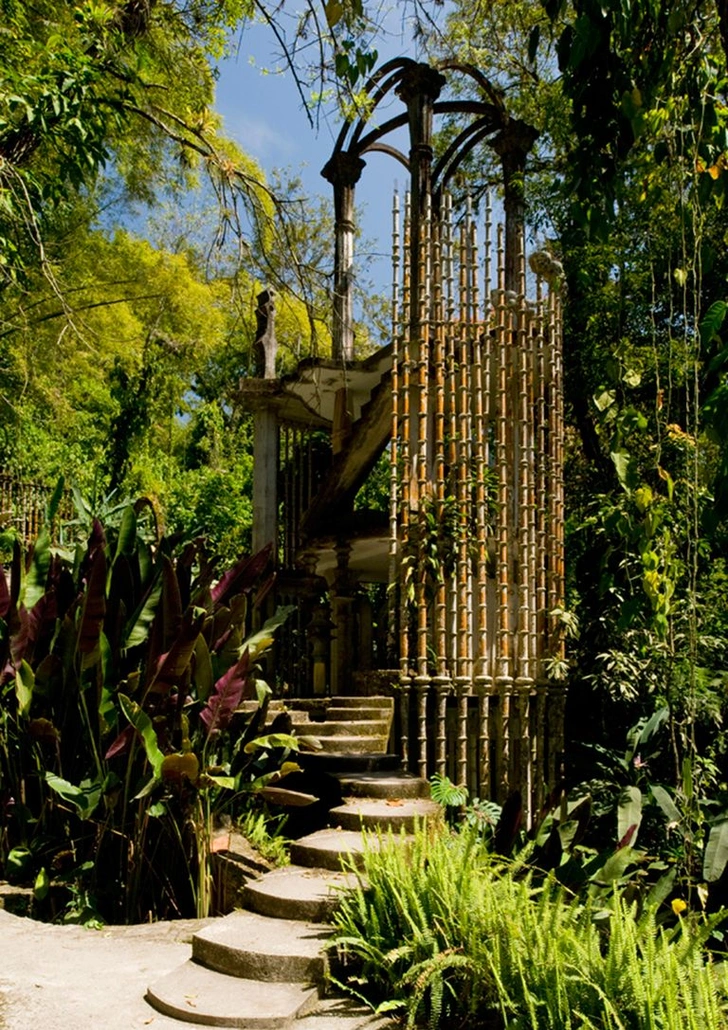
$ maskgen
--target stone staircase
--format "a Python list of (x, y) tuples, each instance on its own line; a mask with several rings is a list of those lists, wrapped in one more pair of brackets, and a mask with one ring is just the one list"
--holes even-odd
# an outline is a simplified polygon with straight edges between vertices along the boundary
[[(310, 757), (329, 771), (338, 764), (344, 803), (330, 811), (329, 827), (304, 836), (291, 845), (291, 866), (275, 869), (244, 886), (241, 908), (194, 934), (190, 960), (148, 988), (147, 999), (157, 1010), (186, 1024), (245, 1028), (249, 1030), (355, 1030), (384, 1022), (346, 999), (324, 995), (330, 959), (325, 948), (332, 932), (328, 922), (350, 877), (342, 869), (342, 857), (360, 855), (364, 847), (363, 829), (391, 830), (396, 834), (410, 834), (416, 821), (440, 818), (440, 808), (430, 800), (427, 782), (392, 768), (394, 756), (386, 754), (392, 718), (392, 698), (335, 698), (324, 704), (309, 702), (290, 710), (298, 734), (315, 736), (331, 746)], [(376, 846), (380, 837), (369, 837), (369, 846)]]

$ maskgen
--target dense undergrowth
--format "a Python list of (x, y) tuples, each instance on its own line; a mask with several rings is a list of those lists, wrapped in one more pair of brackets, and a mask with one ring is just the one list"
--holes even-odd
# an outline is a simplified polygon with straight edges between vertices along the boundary
[[(67, 550), (53, 549), (46, 529), (26, 554), (16, 542), (8, 578), (0, 565), (0, 876), (34, 886), (36, 915), (81, 923), (120, 922), (209, 914), (212, 901), (210, 842), (216, 815), (239, 816), (244, 799), (286, 769), (285, 759), (299, 744), (287, 734), (261, 736), (270, 689), (260, 680), (257, 662), (286, 613), (283, 609), (266, 621), (263, 607), (269, 583), (269, 553), (243, 558), (221, 575), (199, 541), (176, 550), (169, 541), (149, 542), (139, 528), (137, 513), (130, 505), (115, 528), (94, 523), (87, 543)], [(259, 705), (242, 711), (241, 701), (258, 699)]]
[(655, 898), (630, 901), (626, 892), (596, 886), (578, 895), (570, 894), (550, 876), (540, 876), (522, 862), (496, 858), (485, 849), (473, 827), (458, 831), (431, 828), (418, 831), (411, 846), (388, 840), (367, 849), (357, 887), (345, 895), (335, 918), (337, 947), (343, 959), (342, 979), (349, 989), (384, 1011), (401, 1013), (409, 1026), (481, 1028), (485, 1030), (559, 1030), (576, 1027), (603, 1030), (716, 1030), (728, 1026), (728, 981), (724, 962), (712, 959), (707, 944), (722, 916), (689, 911), (679, 900), (660, 906)]

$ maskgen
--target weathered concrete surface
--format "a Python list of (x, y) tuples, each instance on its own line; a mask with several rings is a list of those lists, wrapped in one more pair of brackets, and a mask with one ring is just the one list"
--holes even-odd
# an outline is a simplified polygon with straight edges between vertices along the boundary
[(174, 969), (189, 957), (192, 934), (210, 921), (188, 920), (127, 927), (110, 927), (96, 931), (73, 926), (57, 926), (41, 923), (0, 910), (0, 1030), (137, 1030), (144, 1027), (153, 1030), (179, 1030), (188, 1024), (168, 1018), (155, 1011), (144, 999), (148, 983)]
[(327, 958), (323, 950), (332, 929), (321, 923), (303, 923), (297, 920), (272, 918), (258, 913), (241, 910), (232, 913), (194, 935), (192, 942), (192, 954), (194, 959), (211, 969), (233, 976), (269, 982), (291, 982), (323, 983), (327, 967)]
[(244, 895), (244, 902), (247, 909), (273, 918), (296, 919), (308, 922), (326, 922), (338, 905), (341, 891), (344, 887), (353, 885), (356, 881), (353, 877), (327, 870), (300, 867), (293, 865), (274, 870), (254, 882), (247, 884)]
[(390, 830), (400, 832), (414, 833), (417, 824), (422, 825), (427, 822), (442, 820), (442, 807), (434, 802), (425, 798), (401, 799), (356, 799), (349, 799), (342, 805), (332, 809), (329, 814), (331, 825), (345, 830), (370, 829)]
[(335, 774), (340, 783), (344, 794), (357, 797), (391, 799), (430, 798), (430, 786), (428, 781), (411, 773), (402, 772), (396, 773), (389, 771), (376, 771), (365, 773), (341, 773)]
[(225, 975), (190, 960), (185, 964), (151, 985), (148, 992), (156, 1008), (179, 1020), (212, 1026), (234, 1027), (246, 1030), (291, 1030), (297, 1018), (315, 1009), (319, 1002), (318, 990), (301, 983), (274, 983)]

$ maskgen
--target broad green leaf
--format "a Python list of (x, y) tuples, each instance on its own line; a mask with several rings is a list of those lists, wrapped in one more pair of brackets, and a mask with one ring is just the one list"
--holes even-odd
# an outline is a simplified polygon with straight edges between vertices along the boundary
[(140, 707), (140, 706), (125, 695), (120, 693), (118, 697), (123, 714), (140, 735), (143, 743), (148, 760), (153, 770), (155, 780), (159, 779), (160, 772), (164, 757), (159, 748), (156, 733), (150, 718)]
[(34, 897), (38, 900), (42, 901), (48, 894), (50, 887), (50, 877), (45, 866), (41, 868), (36, 877), (33, 890)]
[(629, 866), (635, 862), (636, 858), (636, 854), (633, 848), (629, 846), (625, 846), (616, 851), (613, 855), (609, 857), (602, 867), (595, 872), (590, 878), (592, 882), (607, 883), (612, 883), (622, 877)]
[(633, 369), (629, 369), (623, 374), (622, 380), (626, 385), (632, 388), (636, 388), (641, 384), (642, 378), (641, 373)]
[(665, 788), (659, 785), (651, 785), (650, 789), (657, 803), (667, 818), (670, 824), (679, 824), (682, 819), (681, 815), (671, 796)]
[(133, 506), (129, 505), (124, 509), (118, 533), (116, 552), (115, 559), (121, 555), (130, 556), (134, 553), (136, 544), (137, 528), (137, 521), (135, 512)]
[(30, 565), (26, 574), (22, 598), (24, 605), (29, 611), (45, 593), (47, 579), (51, 558), (51, 544), (49, 530), (45, 526), (41, 531), (33, 547)]
[(672, 892), (677, 873), (677, 868), (673, 867), (658, 880), (650, 890), (647, 897), (647, 902), (650, 907), (658, 908), (669, 896)]
[(703, 865), (703, 877), (709, 883), (717, 881), (723, 873), (728, 863), (728, 817), (725, 817), (712, 826), (706, 847)]
[(724, 322), (728, 308), (726, 301), (717, 301), (712, 304), (699, 324), (699, 333), (702, 346), (706, 347), (718, 333)]
[(125, 628), (124, 635), (125, 640), (124, 649), (128, 650), (147, 641), (150, 629), (158, 608), (162, 592), (163, 581), (159, 572), (155, 578), (147, 594), (143, 597), (137, 608), (128, 621)]
[(196, 687), (198, 699), (204, 703), (208, 700), (213, 684), (214, 676), (210, 652), (204, 636), (200, 634), (195, 645), (194, 656), (194, 683)]
[(617, 834), (620, 847), (630, 846), (634, 847), (642, 817), (642, 795), (640, 789), (634, 786), (627, 786), (620, 796), (618, 804), (617, 821)]
[(208, 775), (205, 777), (215, 785), (222, 788), (232, 790), (236, 790), (236, 778), (229, 776)]
[(57, 482), (49, 502), (46, 517), (48, 523), (52, 523), (57, 513), (61, 501), (63, 497), (65, 481), (63, 476), (60, 476)]
[(281, 626), (295, 609), (295, 606), (280, 606), (271, 618), (266, 621), (261, 630), (247, 638), (243, 643), (240, 649), (241, 657), (245, 649), (249, 651), (251, 661), (255, 660), (262, 653), (272, 644), (275, 631)]
[(196, 783), (199, 776), (199, 762), (197, 757), (193, 752), (165, 755), (159, 770), (162, 780), (180, 780), (185, 778), (192, 783)]
[(97, 806), (102, 796), (102, 785), (98, 780), (94, 781), (86, 780), (79, 787), (47, 770), (45, 776), (46, 782), (51, 789), (66, 801), (74, 806), (82, 819), (90, 818)]
[(324, 5), (324, 11), (328, 27), (331, 29), (335, 28), (343, 16), (344, 9), (339, 0), (329, 0)]
[(636, 472), (631, 455), (625, 450), (621, 448), (610, 453), (610, 457), (614, 465), (620, 485), (629, 495), (635, 484)]
[(15, 691), (20, 714), (25, 717), (28, 715), (31, 707), (35, 682), (35, 675), (32, 668), (24, 658), (19, 668), (16, 672), (15, 683)]
[(596, 407), (601, 412), (607, 410), (614, 402), (616, 398), (616, 393), (612, 390), (604, 390), (599, 393), (594, 395), (593, 399)]
[(299, 742), (297, 738), (288, 734), (269, 734), (269, 735), (258, 737), (248, 743), (244, 749), (246, 753), (252, 753), (258, 750), (276, 748), (286, 748), (294, 750), (298, 750), (298, 746)]

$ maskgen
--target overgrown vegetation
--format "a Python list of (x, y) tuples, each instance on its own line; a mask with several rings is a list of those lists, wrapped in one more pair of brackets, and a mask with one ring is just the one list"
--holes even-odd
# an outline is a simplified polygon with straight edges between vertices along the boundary
[(596, 883), (585, 895), (568, 894), (552, 876), (538, 876), (521, 861), (504, 861), (487, 852), (473, 828), (458, 832), (432, 828), (419, 830), (411, 845), (393, 840), (367, 850), (357, 889), (344, 895), (335, 919), (336, 944), (344, 960), (344, 974), (350, 989), (385, 1012), (401, 1012), (408, 1025), (561, 1030), (566, 1027), (715, 1030), (725, 1026), (728, 991), (724, 964), (706, 954), (704, 946), (723, 917), (691, 912), (680, 898), (666, 912), (650, 899), (640, 903), (621, 890), (607, 892)]
[[(210, 898), (210, 841), (215, 813), (231, 809), (236, 797), (264, 784), (299, 743), (291, 736), (261, 737), (270, 689), (258, 678), (256, 659), (270, 644), (286, 610), (265, 621), (257, 610), (256, 596), (265, 596), (268, 552), (239, 561), (220, 577), (202, 547), (193, 543), (175, 555), (165, 540), (152, 547), (138, 530), (135, 510), (128, 506), (117, 529), (105, 530), (96, 520), (87, 545), (66, 553), (52, 551), (45, 531), (25, 556), (17, 542), (9, 581), (0, 567), (0, 862), (7, 878), (34, 883), (39, 913), (58, 916), (60, 906), (72, 920), (136, 921), (209, 912)], [(247, 717), (238, 712), (242, 699), (258, 697), (259, 707)], [(253, 620), (263, 625), (250, 633)]]

